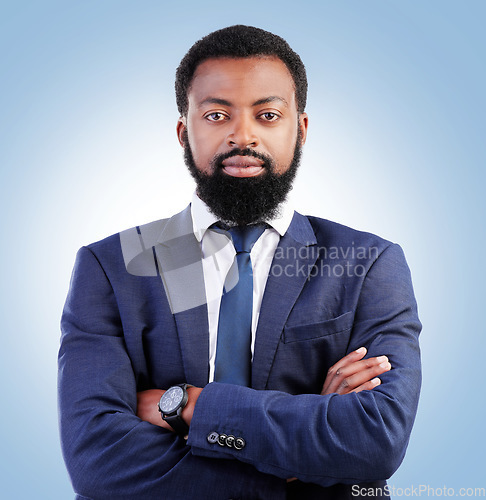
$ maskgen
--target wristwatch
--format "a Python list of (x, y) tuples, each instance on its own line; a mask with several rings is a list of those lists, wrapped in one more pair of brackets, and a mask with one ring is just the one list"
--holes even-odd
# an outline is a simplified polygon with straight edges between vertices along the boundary
[(170, 387), (162, 396), (158, 404), (158, 408), (161, 414), (162, 419), (168, 423), (178, 435), (185, 436), (189, 433), (189, 427), (182, 418), (181, 414), (187, 403), (188, 397), (187, 388), (192, 386), (188, 384), (184, 383)]

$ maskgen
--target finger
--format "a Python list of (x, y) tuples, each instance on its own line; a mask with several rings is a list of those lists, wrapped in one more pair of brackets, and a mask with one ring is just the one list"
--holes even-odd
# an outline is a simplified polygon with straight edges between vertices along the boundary
[[(356, 373), (375, 367), (381, 363), (388, 362), (387, 356), (381, 356), (357, 361), (340, 367), (336, 370), (331, 372), (326, 381), (325, 393), (331, 393), (338, 392), (338, 388), (343, 384), (342, 390), (347, 390), (347, 379)], [(371, 380), (372, 377), (369, 377), (363, 381)], [(380, 375), (380, 372), (379, 372), (372, 376)], [(361, 384), (356, 384), (351, 390), (355, 387)]]
[(360, 392), (364, 390), (371, 390), (380, 385), (381, 383), (381, 379), (379, 378), (375, 378), (370, 381), (366, 382), (363, 384), (359, 386), (352, 391), (350, 392), (354, 392), (356, 393)]
[(329, 380), (326, 389), (326, 394), (334, 393), (344, 394), (351, 391), (363, 383), (370, 380), (374, 377), (379, 375), (390, 369), (387, 356), (380, 356), (357, 361), (337, 369)]
[(366, 347), (360, 347), (342, 358), (330, 368), (328, 372), (332, 372), (349, 365), (364, 358), (367, 352)]
[(366, 355), (367, 351), (365, 347), (360, 347), (339, 360), (339, 361), (329, 368), (321, 393), (322, 394), (329, 393), (329, 387), (335, 375), (340, 369), (362, 359)]
[[(390, 370), (392, 365), (386, 360), (356, 372), (349, 376), (343, 378), (334, 392), (338, 394), (346, 394), (354, 391), (359, 387), (368, 382), (370, 382), (380, 375)], [(382, 357), (374, 359), (380, 359)]]

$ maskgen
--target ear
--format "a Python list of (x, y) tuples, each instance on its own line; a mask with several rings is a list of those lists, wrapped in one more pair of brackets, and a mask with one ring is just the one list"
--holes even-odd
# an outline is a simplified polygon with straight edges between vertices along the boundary
[(185, 146), (184, 139), (184, 133), (187, 129), (186, 121), (186, 117), (182, 116), (177, 120), (176, 130), (178, 139), (181, 146), (183, 147)]
[(305, 145), (307, 135), (308, 125), (308, 117), (307, 113), (304, 112), (299, 115), (298, 121), (298, 125), (301, 131), (301, 135), (302, 139), (301, 142), (301, 146)]

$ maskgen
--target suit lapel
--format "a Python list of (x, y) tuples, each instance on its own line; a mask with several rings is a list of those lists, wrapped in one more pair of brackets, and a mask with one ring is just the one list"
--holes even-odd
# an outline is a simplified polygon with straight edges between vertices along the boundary
[(290, 226), (277, 247), (266, 285), (261, 307), (256, 336), (252, 370), (252, 387), (259, 390), (265, 389), (279, 341), (288, 316), (301, 292), (317, 259), (318, 253), (317, 243), (314, 232), (307, 218), (295, 212)]
[(193, 232), (190, 205), (182, 212), (169, 219), (159, 236), (155, 251), (162, 281), (176, 322), (186, 377), (187, 382), (197, 386), (202, 387), (207, 384), (209, 371), (209, 333), (205, 286), (203, 274), (201, 248)]

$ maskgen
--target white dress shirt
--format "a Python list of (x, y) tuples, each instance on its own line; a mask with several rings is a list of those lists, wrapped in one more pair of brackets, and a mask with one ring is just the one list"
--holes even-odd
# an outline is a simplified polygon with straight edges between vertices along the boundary
[[(209, 331), (209, 361), (210, 367), (209, 382), (214, 381), (214, 375), (220, 303), (226, 276), (234, 260), (236, 253), (231, 239), (224, 237), (228, 242), (221, 247), (219, 242), (222, 235), (207, 229), (219, 219), (210, 212), (206, 204), (194, 193), (191, 204), (191, 212), (195, 237), (202, 245), (203, 267), (208, 313)], [(280, 239), (286, 232), (291, 222), (294, 212), (285, 202), (281, 207), (279, 216), (274, 219), (266, 221), (271, 227), (266, 229), (254, 245), (250, 253), (253, 275), (252, 339), (251, 350), (253, 356), (256, 332), (261, 304), (272, 260)], [(214, 247), (221, 248), (215, 252)]]

